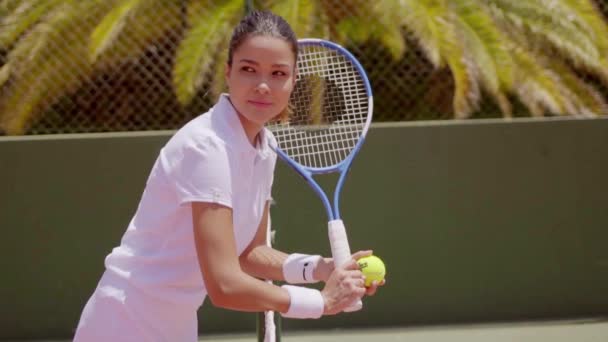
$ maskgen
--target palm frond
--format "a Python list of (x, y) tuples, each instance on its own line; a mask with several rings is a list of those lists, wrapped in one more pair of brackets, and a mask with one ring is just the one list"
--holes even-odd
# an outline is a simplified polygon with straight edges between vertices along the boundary
[(385, 48), (387, 48), (391, 55), (394, 60), (398, 60), (403, 57), (407, 50), (407, 46), (400, 27), (394, 26), (387, 29), (383, 34), (379, 34), (377, 38)]
[(132, 16), (135, 11), (147, 1), (145, 0), (127, 0), (119, 4), (110, 11), (103, 19), (95, 29), (91, 35), (89, 49), (89, 57), (92, 62), (96, 61), (102, 53), (104, 53), (112, 44), (116, 40), (117, 36), (121, 33), (125, 26), (129, 17)]
[(446, 52), (445, 57), (455, 82), (455, 90), (453, 102), (454, 112), (455, 117), (460, 119), (469, 117), (472, 112), (477, 109), (479, 103), (480, 95), (479, 85), (477, 81), (477, 71), (464, 51), (454, 44), (453, 46), (441, 48)]
[(559, 75), (563, 89), (562, 94), (573, 102), (573, 109), (566, 113), (560, 113), (578, 116), (591, 117), (608, 112), (608, 105), (602, 95), (599, 91), (576, 75), (572, 69), (564, 63), (556, 59), (548, 60), (550, 68), (554, 70)]
[[(217, 58), (210, 81), (211, 85), (210, 88), (210, 92), (213, 98), (217, 98), (221, 93), (227, 90), (225, 75), (225, 71), (227, 54), (221, 56), (224, 58)], [(229, 39), (225, 39), (221, 41), (217, 47), (217, 51), (228, 51), (230, 41)]]
[(0, 88), (7, 82), (10, 76), (10, 71), (11, 66), (10, 63), (6, 63), (0, 67)]
[(261, 2), (261, 8), (268, 8), (275, 13), (283, 17), (292, 27), (298, 38), (311, 38), (332, 39), (339, 43), (344, 43), (343, 37), (337, 35), (331, 36), (336, 31), (333, 27), (338, 22), (332, 22), (329, 16), (335, 14), (333, 10), (330, 6), (325, 6), (328, 2), (321, 0), (267, 0)]
[(403, 32), (404, 22), (402, 16), (402, 10), (401, 1), (397, 0), (385, 0), (387, 1), (369, 2), (372, 7), (371, 13), (362, 13), (362, 16), (374, 18), (379, 23), (374, 28), (373, 34), (391, 53), (393, 59), (398, 60), (402, 58), (406, 51), (407, 47)]
[(337, 32), (342, 41), (346, 41), (358, 43), (364, 43), (370, 39), (374, 39), (387, 49), (395, 60), (402, 58), (406, 50), (406, 43), (402, 31), (403, 25), (403, 21), (400, 15), (401, 8), (398, 0), (386, 0), (378, 2), (362, 2), (357, 7), (357, 11), (351, 16), (343, 18), (337, 25)]
[(601, 62), (603, 55), (603, 48), (598, 44), (598, 40), (606, 40), (605, 33), (603, 37), (596, 39), (596, 31), (585, 18), (581, 16), (563, 1), (552, 1), (548, 5), (546, 0), (512, 1), (508, 0), (492, 0), (490, 8), (493, 12), (498, 24), (503, 26), (505, 32), (519, 31), (527, 34), (519, 36), (522, 44), (530, 46), (538, 51), (547, 51), (553, 48), (578, 66), (584, 66), (589, 69), (600, 72), (605, 72), (605, 67)]
[(515, 73), (516, 81), (513, 89), (534, 116), (541, 116), (545, 114), (546, 110), (553, 114), (565, 114), (571, 105), (568, 97), (563, 96), (563, 86), (559, 74), (545, 64), (539, 62), (544, 61), (543, 57), (532, 51), (526, 49), (522, 46), (513, 46), (512, 50), (514, 59), (516, 66)]
[(179, 0), (129, 0), (127, 1), (118, 1), (115, 7), (111, 8), (94, 30), (91, 35), (87, 54), (91, 61), (102, 67), (116, 65), (140, 56), (151, 43), (161, 40), (169, 32), (181, 32), (182, 21)]
[(594, 64), (590, 65), (587, 64), (583, 65), (587, 70), (598, 74), (606, 86), (608, 84), (608, 23), (600, 11), (597, 7), (597, 3), (595, 3), (590, 0), (561, 0), (565, 5), (569, 7), (570, 11), (580, 18), (580, 21), (586, 24), (586, 30), (598, 48), (600, 57), (598, 61)]
[(446, 19), (445, 14), (438, 2), (427, 0), (404, 0), (402, 4), (403, 10), (402, 14), (404, 22), (407, 27), (412, 33), (417, 40), (419, 45), (431, 63), (437, 68), (442, 67), (445, 63), (440, 50), (442, 31)]
[(92, 71), (89, 62), (79, 57), (86, 53), (85, 35), (81, 35), (82, 31), (92, 30), (92, 22), (97, 4), (95, 2), (67, 1), (52, 9), (45, 17), (44, 21), (39, 23), (26, 33), (13, 50), (9, 53), (8, 61), (15, 72), (10, 83), (6, 85), (3, 96), (0, 101), (0, 121), (6, 132), (10, 134), (22, 134), (32, 120), (35, 113), (50, 105), (61, 95), (76, 89), (87, 75)]
[(354, 17), (349, 17), (342, 20), (336, 25), (336, 30), (337, 36), (335, 40), (341, 43), (345, 43), (349, 41), (354, 42), (364, 42), (370, 39), (373, 35), (372, 22), (353, 16)]
[(188, 104), (211, 71), (210, 67), (214, 62), (218, 46), (222, 41), (230, 39), (232, 28), (243, 15), (242, 1), (238, 0), (225, 1), (222, 5), (191, 12), (190, 19), (192, 27), (186, 34), (177, 51), (173, 74), (173, 82), (178, 100), (183, 104)]
[(509, 54), (504, 45), (504, 38), (485, 9), (477, 7), (471, 0), (464, 0), (454, 4), (455, 22), (460, 32), (460, 36), (469, 55), (472, 63), (474, 63), (479, 71), (479, 78), (484, 89), (490, 93), (505, 116), (512, 116), (512, 107), (503, 90), (512, 87), (513, 77), (513, 63)]
[(343, 21), (348, 20), (354, 17), (362, 17), (360, 14), (362, 9), (367, 8), (369, 1), (363, 0), (353, 0), (336, 2), (332, 1), (314, 0), (317, 1), (320, 9), (319, 13), (322, 14), (321, 21), (325, 29), (329, 33), (328, 37), (323, 37), (343, 44), (347, 44), (348, 36), (344, 34), (345, 32), (341, 31), (340, 25)]
[(0, 0), (0, 13), (2, 13), (7, 14), (11, 12), (24, 1), (22, 0)]
[(27, 1), (23, 1), (18, 4), (6, 5), (7, 9), (7, 14), (0, 19), (0, 47), (8, 48), (14, 44), (24, 32), (32, 27), (50, 10), (61, 2), (61, 0), (29, 0)]
[[(350, 6), (346, 9), (341, 6), (330, 6), (326, 3), (323, 7), (324, 11), (328, 11), (328, 17), (331, 22), (330, 26), (336, 35), (336, 39), (341, 42), (346, 44), (349, 42), (364, 42), (376, 35), (373, 33), (378, 30), (379, 23), (372, 13), (375, 7), (373, 2), (368, 2), (355, 0), (349, 2)], [(350, 15), (344, 15), (347, 10)]]
[(466, 118), (477, 108), (481, 95), (479, 83), (479, 70), (466, 46), (463, 36), (462, 28), (459, 24), (458, 14), (453, 9), (448, 1), (423, 0), (409, 6), (417, 13), (427, 15), (426, 19), (411, 19), (412, 13), (406, 15), (406, 23), (416, 25), (410, 27), (417, 37), (424, 51), (432, 54), (427, 56), (436, 67), (447, 64), (450, 69), (455, 83), (453, 105), (455, 118)]
[[(561, 0), (561, 4), (562, 2), (574, 16), (576, 18), (578, 18), (577, 22), (584, 27), (586, 32), (590, 33), (597, 46), (599, 47), (601, 52), (605, 54), (608, 52), (608, 35), (606, 34), (608, 31), (608, 25), (601, 12), (597, 7), (597, 3), (595, 3), (591, 0)], [(568, 17), (569, 20), (572, 17)]]
[(318, 4), (316, 0), (311, 1), (305, 0), (294, 0), (290, 1), (277, 1), (270, 6), (270, 10), (278, 15), (282, 16), (290, 25), (294, 31), (297, 37), (305, 38), (313, 36), (316, 23), (319, 17), (318, 14)]

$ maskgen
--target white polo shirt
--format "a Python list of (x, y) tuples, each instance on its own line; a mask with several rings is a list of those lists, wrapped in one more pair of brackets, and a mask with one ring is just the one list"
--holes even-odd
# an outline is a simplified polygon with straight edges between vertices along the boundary
[(153, 167), (137, 210), (122, 239), (121, 244), (108, 255), (105, 261), (106, 271), (126, 280), (132, 285), (155, 297), (198, 308), (207, 294), (200, 270), (194, 240), (191, 209), (191, 202), (208, 202), (217, 203), (233, 208), (233, 227), (239, 256), (252, 240), (260, 223), (266, 201), (270, 199), (276, 155), (268, 146), (276, 143), (271, 133), (265, 128), (260, 135), (260, 142), (255, 149), (249, 142), (235, 110), (226, 95), (222, 95), (217, 104), (206, 113), (192, 120), (176, 133), (162, 149)]

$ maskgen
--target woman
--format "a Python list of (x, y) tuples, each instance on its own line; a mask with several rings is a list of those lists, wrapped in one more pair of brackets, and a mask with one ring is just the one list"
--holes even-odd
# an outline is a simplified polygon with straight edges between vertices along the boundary
[[(365, 289), (364, 279), (356, 264), (356, 259), (372, 252), (357, 252), (345, 266), (334, 269), (332, 260), (313, 255), (297, 254), (288, 255), (265, 245), (272, 183), (276, 157), (269, 146), (276, 143), (269, 131), (264, 128), (265, 123), (286, 112), (289, 98), (295, 84), (297, 41), (294, 32), (283, 19), (271, 13), (256, 11), (244, 18), (235, 29), (231, 39), (225, 75), (229, 89), (209, 112), (194, 119), (177, 132), (163, 148), (153, 167), (137, 210), (119, 245), (105, 259), (106, 271), (84, 309), (74, 341), (197, 341), (197, 310), (207, 295), (215, 306), (242, 311), (274, 310), (292, 318), (314, 318), (338, 313), (365, 294), (375, 294), (378, 284)], [(278, 286), (267, 283), (257, 278), (299, 283), (326, 282), (322, 291), (290, 285)]]

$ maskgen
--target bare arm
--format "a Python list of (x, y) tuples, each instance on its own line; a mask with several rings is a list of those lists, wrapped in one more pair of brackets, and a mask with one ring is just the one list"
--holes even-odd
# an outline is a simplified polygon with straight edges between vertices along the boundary
[[(266, 243), (267, 238), (270, 201), (266, 202), (263, 216), (255, 236), (253, 240), (246, 250), (240, 255), (240, 263), (243, 270), (254, 277), (279, 281), (285, 281), (282, 268), (288, 254), (268, 246)], [(324, 258), (314, 270), (314, 279), (326, 282), (334, 268), (332, 258)]]
[(264, 213), (253, 240), (247, 248), (241, 255), (239, 259), (243, 271), (255, 277), (280, 281), (284, 280), (282, 269), (283, 264), (288, 255), (285, 253), (272, 248), (266, 245), (268, 220), (269, 220), (269, 211), (270, 201), (267, 201), (264, 209)]
[[(198, 202), (193, 202), (192, 207), (193, 225), (195, 242), (200, 268), (209, 297), (215, 306), (242, 311), (261, 311), (270, 310), (286, 313), (290, 308), (291, 299), (288, 291), (282, 288), (257, 279), (243, 271), (236, 249), (235, 239), (232, 227), (232, 210), (222, 205)], [(340, 312), (357, 298), (365, 294), (362, 275), (354, 259), (332, 272), (324, 288), (321, 292), (324, 302), (323, 314), (335, 314)], [(255, 273), (277, 275), (280, 271), (280, 260), (284, 260), (284, 253), (268, 249), (261, 249), (243, 259), (252, 258), (244, 263)], [(271, 259), (271, 266), (263, 267), (264, 263), (259, 264), (254, 260), (262, 260), (267, 257)], [(259, 238), (266, 235), (258, 231), (254, 240), (258, 241), (266, 241)], [(256, 244), (252, 244), (252, 246), (263, 247)]]
[(285, 312), (289, 309), (290, 300), (288, 292), (281, 288), (259, 280), (249, 275), (241, 269), (236, 249), (235, 239), (232, 227), (232, 209), (216, 204), (196, 202), (192, 204), (193, 223), (195, 242), (200, 267), (208, 294), (213, 304), (220, 307), (242, 311), (256, 311), (271, 310)]

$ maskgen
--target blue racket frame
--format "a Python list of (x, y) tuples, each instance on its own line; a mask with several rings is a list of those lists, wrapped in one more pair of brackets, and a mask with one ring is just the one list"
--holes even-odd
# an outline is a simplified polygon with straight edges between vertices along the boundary
[[(339, 163), (330, 167), (320, 168), (306, 167), (294, 161), (284, 152), (278, 146), (274, 149), (281, 159), (285, 161), (301, 175), (310, 185), (321, 200), (326, 211), (330, 221), (333, 220), (341, 219), (339, 201), (340, 195), (347, 175), (354, 158), (359, 151), (366, 137), (367, 132), (371, 122), (371, 116), (369, 114), (360, 138), (351, 152), (346, 158)], [(373, 97), (370, 83), (366, 74), (363, 68), (357, 59), (347, 50), (338, 44), (325, 40), (308, 38), (298, 40), (298, 46), (315, 45), (320, 45), (339, 52), (349, 60), (357, 70), (362, 77), (366, 93), (369, 99), (369, 106), (368, 111), (373, 113)], [(314, 179), (314, 175), (330, 173), (341, 172), (334, 192), (333, 208), (326, 193)]]

